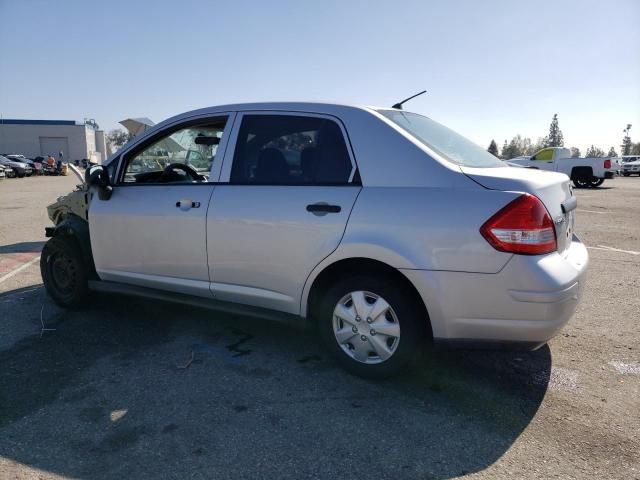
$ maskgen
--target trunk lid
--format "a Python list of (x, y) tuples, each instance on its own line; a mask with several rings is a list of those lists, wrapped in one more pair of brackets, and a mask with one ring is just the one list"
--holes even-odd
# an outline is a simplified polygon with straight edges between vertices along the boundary
[(573, 194), (569, 178), (564, 174), (553, 172), (518, 167), (478, 168), (460, 166), (462, 172), (468, 177), (485, 188), (493, 190), (522, 192), (534, 195), (540, 199), (547, 209), (554, 223), (558, 248), (558, 252), (563, 253), (570, 245), (574, 230), (575, 204), (571, 201)]

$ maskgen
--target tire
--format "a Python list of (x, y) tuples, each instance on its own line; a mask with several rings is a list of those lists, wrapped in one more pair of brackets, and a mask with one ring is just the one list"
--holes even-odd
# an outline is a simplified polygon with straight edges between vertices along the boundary
[(628, 177), (632, 174), (629, 173), (623, 173), (623, 176)]
[[(416, 362), (423, 350), (428, 321), (424, 313), (424, 308), (403, 288), (384, 279), (367, 275), (346, 277), (340, 280), (330, 287), (319, 303), (313, 315), (317, 321), (320, 335), (329, 350), (343, 368), (351, 373), (366, 378), (379, 379), (388, 377), (410, 368)], [(370, 310), (374, 305), (385, 306), (380, 300), (390, 307), (373, 319), (363, 318), (355, 314), (357, 304), (363, 310)], [(342, 319), (334, 314), (340, 306), (343, 312)], [(344, 339), (342, 343), (338, 341), (337, 334), (341, 331)], [(380, 333), (383, 328), (389, 335)]]
[(41, 255), (40, 264), (41, 273), (46, 291), (57, 304), (66, 308), (75, 308), (80, 306), (87, 300), (88, 284), (88, 274), (87, 267), (84, 262), (77, 242), (71, 237), (58, 236), (50, 239), (45, 245)]
[(604, 178), (593, 177), (590, 181), (589, 184), (590, 187), (595, 188), (596, 188), (603, 184), (605, 180)]

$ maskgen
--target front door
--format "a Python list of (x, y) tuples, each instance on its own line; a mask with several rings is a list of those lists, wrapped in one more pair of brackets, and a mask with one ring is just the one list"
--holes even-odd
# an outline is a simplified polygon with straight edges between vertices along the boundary
[(555, 170), (556, 166), (553, 161), (554, 149), (552, 148), (547, 148), (539, 151), (533, 156), (531, 157), (530, 166), (543, 170)]
[(275, 113), (245, 113), (239, 119), (240, 125), (225, 158), (221, 182), (214, 191), (211, 199), (207, 221), (208, 262), (213, 294), (218, 299), (285, 311), (291, 313), (299, 313), (302, 289), (309, 274), (315, 266), (337, 248), (344, 232), (349, 215), (360, 189), (353, 157), (347, 146), (342, 125), (331, 117)]
[(114, 181), (112, 197), (102, 201), (95, 194), (90, 202), (89, 217), (91, 241), (97, 273), (102, 280), (115, 281), (197, 295), (210, 296), (206, 246), (206, 213), (219, 171), (216, 152), (224, 150), (226, 116), (192, 121), (168, 128), (133, 147), (122, 156)]

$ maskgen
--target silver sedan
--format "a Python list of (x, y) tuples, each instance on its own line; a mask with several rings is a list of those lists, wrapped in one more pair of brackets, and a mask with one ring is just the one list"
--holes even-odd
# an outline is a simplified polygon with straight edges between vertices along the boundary
[(50, 240), (42, 253), (42, 273), (48, 292), (60, 305), (75, 306), (86, 300), (89, 289), (189, 302), (274, 319), (310, 320), (335, 356), (350, 372), (371, 377), (389, 376), (409, 366), (426, 344), (467, 345), (514, 345), (534, 349), (553, 337), (573, 315), (582, 291), (588, 260), (587, 250), (574, 233), (575, 200), (566, 174), (510, 167), (470, 141), (429, 118), (399, 109), (306, 103), (269, 103), (219, 106), (185, 113), (152, 127), (99, 166), (87, 171), (87, 185), (50, 207), (49, 213), (56, 226), (47, 230)]

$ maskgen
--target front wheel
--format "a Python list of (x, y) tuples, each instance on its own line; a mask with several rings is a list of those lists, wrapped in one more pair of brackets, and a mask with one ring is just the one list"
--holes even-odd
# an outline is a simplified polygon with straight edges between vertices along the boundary
[(87, 268), (83, 260), (79, 247), (74, 239), (69, 237), (52, 237), (45, 245), (41, 255), (40, 267), (44, 285), (48, 293), (57, 304), (63, 307), (70, 308), (78, 307), (86, 301), (88, 287), (88, 279)]
[(354, 276), (339, 281), (328, 290), (320, 304), (316, 314), (320, 333), (328, 348), (344, 368), (354, 374), (369, 378), (384, 378), (398, 373), (416, 361), (422, 351), (428, 319), (423, 314), (424, 310), (418, 302), (402, 288), (388, 281), (369, 276)]
[(604, 178), (592, 177), (592, 178), (589, 183), (589, 186), (593, 188), (599, 187), (599, 186), (603, 184), (605, 179)]

